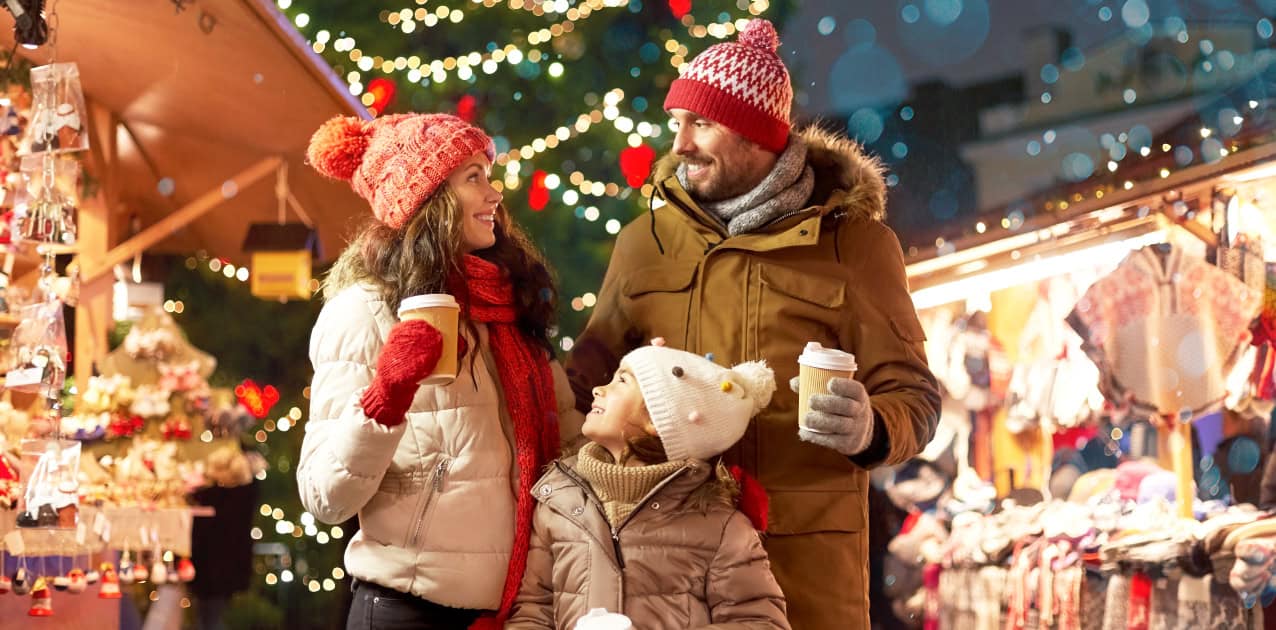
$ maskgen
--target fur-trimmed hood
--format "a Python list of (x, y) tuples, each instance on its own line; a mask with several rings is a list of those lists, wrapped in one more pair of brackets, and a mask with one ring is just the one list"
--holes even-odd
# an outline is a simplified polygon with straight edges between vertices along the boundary
[[(824, 206), (826, 214), (840, 211), (850, 218), (866, 218), (878, 221), (884, 221), (886, 201), (885, 167), (878, 157), (869, 155), (859, 143), (843, 135), (813, 124), (792, 132), (804, 139), (808, 146), (807, 163), (814, 170), (815, 186), (809, 205)], [(655, 181), (659, 183), (673, 176), (680, 160), (670, 152), (659, 160), (654, 169)]]

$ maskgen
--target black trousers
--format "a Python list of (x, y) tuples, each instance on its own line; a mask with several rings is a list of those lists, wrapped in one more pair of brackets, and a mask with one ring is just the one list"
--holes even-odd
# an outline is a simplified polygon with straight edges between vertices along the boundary
[(404, 593), (368, 582), (356, 581), (353, 589), (354, 595), (347, 623), (347, 630), (394, 630), (407, 629), (430, 630), (464, 630), (479, 617), (480, 611), (451, 608), (433, 603), (410, 594)]

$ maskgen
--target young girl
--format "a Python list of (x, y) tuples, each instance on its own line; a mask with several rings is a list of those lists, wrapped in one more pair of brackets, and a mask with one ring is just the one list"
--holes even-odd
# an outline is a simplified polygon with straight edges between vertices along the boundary
[[(466, 628), (486, 610), (485, 625), (498, 627), (511, 606), (525, 563), (534, 505), (530, 495), (533, 479), (558, 453), (557, 413), (569, 414), (570, 390), (561, 369), (552, 361), (547, 333), (555, 305), (550, 270), (501, 207), (502, 195), (488, 183), (494, 145), (484, 132), (451, 115), (384, 116), (372, 121), (336, 117), (317, 131), (308, 150), (308, 161), (323, 174), (346, 181), (370, 203), (375, 220), (344, 250), (326, 280), (326, 303), (313, 330), (310, 351), (315, 373), (311, 388), (311, 410), (297, 473), (302, 504), (320, 521), (339, 524), (357, 514), (360, 528), (345, 553), (346, 568), (357, 584), (347, 628)], [(396, 311), (404, 297), (432, 293), (451, 293), (461, 305), (460, 370), (451, 385), (418, 385), (434, 371), (442, 351), (442, 334), (423, 320), (398, 322)]]
[(725, 369), (696, 354), (650, 345), (627, 354), (608, 385), (594, 389), (592, 407), (581, 430), (591, 440), (576, 457), (554, 463), (532, 490), (539, 503), (527, 569), (508, 628), (572, 630), (577, 620), (596, 607), (626, 615), (638, 630), (701, 628), (789, 629), (783, 596), (770, 570), (767, 556), (751, 520), (735, 508), (735, 484), (722, 465), (710, 463), (742, 437), (751, 417), (768, 404), (775, 388), (773, 372), (760, 361)]

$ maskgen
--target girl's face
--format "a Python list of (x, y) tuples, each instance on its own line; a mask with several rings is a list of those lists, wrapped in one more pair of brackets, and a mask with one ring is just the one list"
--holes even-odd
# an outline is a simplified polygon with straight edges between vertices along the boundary
[(449, 175), (447, 182), (449, 187), (457, 197), (460, 205), (463, 241), (462, 245), (464, 254), (494, 246), (496, 240), (495, 228), (498, 215), (498, 207), (503, 198), (502, 194), (491, 186), (489, 179), (491, 164), (485, 153), (479, 152), (463, 163)]
[(582, 435), (609, 450), (618, 462), (630, 438), (639, 437), (645, 432), (654, 436), (655, 432), (636, 379), (628, 367), (621, 366), (615, 373), (611, 382), (604, 386), (593, 388), (594, 401), (582, 427)]

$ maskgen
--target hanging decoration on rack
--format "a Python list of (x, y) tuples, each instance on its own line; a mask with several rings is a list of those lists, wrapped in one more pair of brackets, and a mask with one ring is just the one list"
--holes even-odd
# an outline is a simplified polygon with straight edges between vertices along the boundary
[[(313, 260), (318, 254), (318, 237), (303, 210), (289, 191), (287, 180), (287, 165), (285, 161), (279, 167), (276, 186), (278, 221), (274, 223), (251, 223), (242, 246), (243, 250), (251, 255), (251, 272), (250, 291), (255, 297), (285, 301), (292, 299), (310, 299)], [(301, 223), (286, 222), (288, 206), (303, 219)]]
[(79, 164), (73, 160), (61, 158), (60, 154), (82, 151), (88, 148), (88, 137), (83, 124), (87, 117), (77, 66), (73, 63), (56, 63), (31, 69), (32, 109), (30, 122), (19, 145), (19, 154), (24, 156), (20, 170), (22, 183), (15, 201), (14, 213), (19, 239), (41, 243), (73, 244), (76, 239), (75, 215)]

